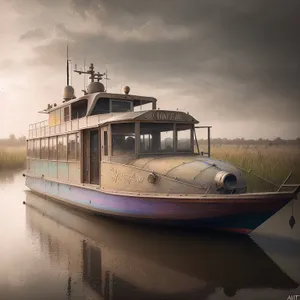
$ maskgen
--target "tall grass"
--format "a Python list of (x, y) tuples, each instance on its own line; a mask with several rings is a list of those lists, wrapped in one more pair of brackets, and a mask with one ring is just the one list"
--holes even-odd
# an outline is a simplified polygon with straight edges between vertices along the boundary
[(256, 174), (268, 180), (269, 181), (278, 185), (282, 184), (291, 171), (293, 175), (289, 178), (288, 183), (300, 183), (300, 148), (296, 146), (224, 146), (212, 147), (212, 157), (232, 163), (247, 170), (251, 170), (250, 173), (246, 172), (245, 173), (249, 186), (249, 191), (260, 191), (264, 190), (273, 191), (277, 190), (277, 187), (260, 179), (252, 174)]
[(24, 148), (0, 148), (0, 171), (11, 170), (16, 170), (20, 169), (25, 168), (26, 162), (26, 152)]

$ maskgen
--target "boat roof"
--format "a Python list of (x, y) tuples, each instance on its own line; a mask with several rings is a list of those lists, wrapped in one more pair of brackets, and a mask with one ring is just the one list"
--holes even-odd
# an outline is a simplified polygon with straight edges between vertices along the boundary
[(197, 124), (200, 122), (187, 113), (179, 111), (159, 110), (148, 110), (146, 111), (132, 112), (120, 113), (104, 120), (100, 125), (102, 126), (109, 123), (115, 123), (130, 122), (139, 121), (146, 122), (144, 121), (157, 122), (167, 122), (186, 123), (190, 123)]
[(152, 102), (157, 102), (157, 98), (136, 95), (126, 94), (107, 93), (105, 92), (97, 92), (99, 93), (87, 94), (85, 95), (65, 102), (60, 105), (55, 106), (48, 109), (43, 110), (38, 112), (48, 114), (56, 110), (67, 106), (74, 103), (78, 102), (82, 100), (88, 100), (87, 116), (89, 115), (96, 104), (97, 100), (102, 98), (105, 99), (110, 98), (122, 100), (133, 101), (133, 105), (136, 106), (143, 104), (154, 103)]

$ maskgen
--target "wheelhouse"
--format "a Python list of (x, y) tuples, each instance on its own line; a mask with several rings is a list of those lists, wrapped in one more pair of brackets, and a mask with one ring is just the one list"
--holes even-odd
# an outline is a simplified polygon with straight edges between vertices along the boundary
[[(175, 155), (190, 154), (194, 153), (195, 137), (195, 131), (194, 124), (198, 123), (194, 118), (187, 114), (182, 112), (151, 110), (152, 111), (133, 112), (120, 115), (109, 119), (101, 125), (103, 133), (102, 140), (104, 144), (104, 149), (108, 149), (103, 154), (109, 160), (123, 162), (125, 163), (134, 157), (136, 158), (145, 156), (160, 155)], [(107, 136), (107, 145), (106, 143), (104, 135)]]

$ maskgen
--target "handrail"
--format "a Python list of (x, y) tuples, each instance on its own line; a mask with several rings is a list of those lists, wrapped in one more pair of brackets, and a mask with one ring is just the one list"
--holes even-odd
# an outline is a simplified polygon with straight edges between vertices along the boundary
[(296, 197), (297, 195), (300, 191), (300, 184), (288, 184), (286, 183), (291, 176), (292, 176), (292, 172), (290, 172), (281, 185), (276, 184), (259, 175), (252, 172), (252, 169), (247, 170), (238, 165), (234, 164), (235, 166), (243, 171), (248, 173), (248, 174), (252, 173), (251, 174), (265, 181), (274, 186), (278, 187), (277, 191), (275, 192), (281, 192), (279, 191), (283, 188), (288, 188), (292, 187), (296, 188), (291, 192), (294, 193)]

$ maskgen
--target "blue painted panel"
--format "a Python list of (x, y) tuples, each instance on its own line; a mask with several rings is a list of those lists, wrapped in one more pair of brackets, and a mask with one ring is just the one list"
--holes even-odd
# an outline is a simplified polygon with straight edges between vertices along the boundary
[(57, 178), (57, 162), (51, 161), (49, 161), (48, 164), (48, 171), (49, 177), (56, 178)]
[(66, 162), (57, 162), (58, 168), (58, 179), (61, 180), (68, 181), (69, 177), (68, 179), (68, 163)]
[(41, 174), (45, 175), (43, 176), (48, 176), (48, 162), (47, 160), (43, 160), (42, 162), (41, 160)]

